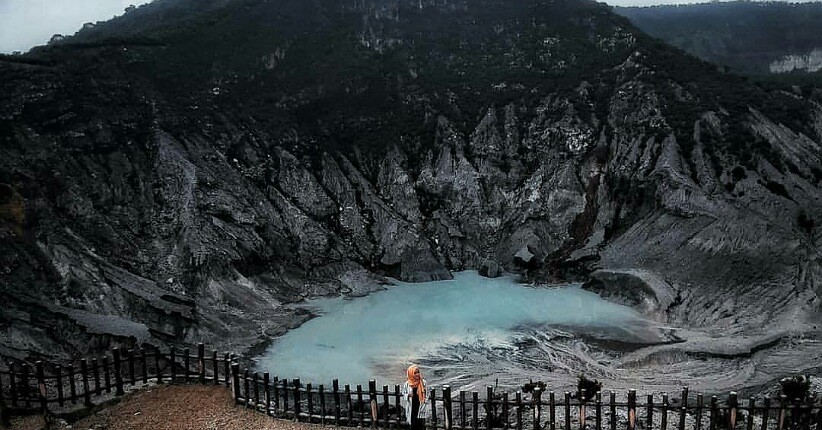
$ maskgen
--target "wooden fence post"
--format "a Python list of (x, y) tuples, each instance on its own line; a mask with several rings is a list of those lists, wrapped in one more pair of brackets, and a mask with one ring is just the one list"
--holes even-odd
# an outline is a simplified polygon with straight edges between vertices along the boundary
[(47, 390), (45, 380), (44, 367), (42, 361), (37, 361), (35, 364), (37, 384), (38, 384), (38, 395), (41, 411), (45, 417), (48, 413), (47, 396)]
[(728, 423), (729, 429), (733, 429), (736, 427), (737, 417), (738, 396), (737, 393), (732, 391), (729, 396), (728, 401), (729, 412), (728, 417)]
[(449, 385), (445, 385), (443, 388), (443, 415), (444, 426), (445, 430), (451, 430), (452, 426), (452, 408), (451, 393), (451, 389)]
[(220, 383), (219, 372), (219, 368), (218, 353), (215, 349), (212, 353), (213, 380), (213, 385), (219, 385)]
[(305, 391), (307, 403), (307, 410), (306, 414), (308, 423), (312, 423), (312, 417), (314, 409), (314, 405), (312, 391), (313, 388), (311, 383), (307, 383), (305, 386)]
[(106, 394), (111, 392), (111, 375), (108, 356), (103, 356), (101, 362), (103, 373), (105, 389)]
[(556, 405), (555, 392), (550, 390), (549, 395), (549, 414), (550, 430), (556, 430)]
[(244, 392), (243, 396), (245, 401), (245, 405), (248, 409), (252, 402), (251, 390), (250, 389), (249, 369), (245, 368), (243, 374), (243, 384)]
[(358, 427), (362, 426), (365, 419), (365, 414), (363, 396), (364, 390), (363, 392), (362, 386), (358, 384), (356, 387), (357, 401), (358, 406), (359, 404), (358, 418), (357, 416), (358, 422)]
[(787, 398), (784, 394), (780, 396), (780, 401), (778, 421), (778, 429), (781, 430), (785, 428), (786, 408), (787, 402)]
[(400, 427), (402, 425), (401, 420), (401, 416), (400, 411), (405, 409), (401, 406), (401, 390), (399, 385), (395, 383), (394, 390), (392, 396), (395, 400), (395, 405), (397, 410), (396, 414), (397, 418), (397, 427)]
[(29, 372), (29, 368), (28, 364), (24, 363), (21, 367), (21, 376), (20, 393), (23, 397), (24, 403), (27, 408), (31, 406), (30, 399), (31, 395), (30, 395)]
[(84, 405), (88, 407), (92, 406), (90, 395), (90, 388), (88, 370), (88, 364), (86, 359), (81, 359), (80, 361), (82, 382), (83, 387), (84, 399)]
[(503, 418), (503, 425), (506, 430), (508, 430), (510, 426), (509, 425), (509, 395), (507, 391), (503, 393), (501, 404), (501, 415)]
[(703, 395), (704, 394), (698, 393), (696, 397), (696, 414), (695, 419), (696, 423), (695, 428), (697, 430), (702, 430), (702, 422), (704, 402)]
[(272, 392), (273, 402), (273, 410), (272, 414), (278, 417), (280, 409), (279, 392), (279, 378), (275, 375), (271, 381), (273, 393)]
[(267, 371), (263, 375), (264, 394), (265, 404), (265, 411), (266, 415), (271, 415), (270, 409), (271, 409), (270, 383), (270, 375)]
[(176, 373), (176, 348), (172, 347), (170, 350), (169, 358), (170, 368), (170, 379), (172, 383), (176, 381), (177, 378)]
[(58, 399), (58, 404), (60, 407), (64, 406), (64, 394), (62, 374), (62, 368), (58, 364), (55, 368), (55, 374), (56, 384)]
[[(762, 430), (768, 430), (768, 424), (770, 413), (770, 397), (765, 395), (763, 407), (762, 422)], [(822, 424), (822, 420), (820, 420), (820, 424)], [(822, 409), (819, 410), (822, 411)]]
[(75, 370), (73, 365), (69, 364), (67, 367), (67, 376), (69, 380), (69, 386), (72, 404), (76, 404), (78, 398), (77, 396), (75, 378)]
[(185, 348), (183, 352), (184, 356), (184, 376), (183, 378), (186, 383), (189, 381), (189, 377), (192, 372), (190, 370), (190, 352), (188, 348)]
[(143, 384), (148, 384), (148, 360), (146, 348), (142, 347), (140, 349), (140, 356), (141, 376)]
[(428, 398), (431, 402), (431, 428), (436, 429), (438, 425), (438, 420), (436, 408), (436, 391), (433, 389), (431, 389)]
[(602, 396), (601, 391), (596, 392), (595, 403), (596, 401), (595, 410), (596, 417), (595, 420), (595, 426), (596, 430), (602, 430)]
[(748, 413), (746, 425), (746, 429), (749, 430), (753, 430), (754, 417), (755, 405), (755, 399), (752, 397), (750, 397), (748, 403)]
[(473, 430), (477, 430), (479, 426), (479, 419), (478, 415), (479, 401), (478, 393), (474, 390), (472, 393), (472, 426)]
[(383, 423), (384, 429), (388, 429), (390, 425), (390, 408), (389, 385), (383, 385), (383, 401), (385, 412)]
[(229, 353), (225, 353), (223, 359), (224, 357), (224, 382), (227, 388), (229, 386), (230, 376), (231, 375), (230, 364), (231, 361)]
[(18, 391), (15, 371), (15, 367), (14, 363), (9, 363), (9, 372), (10, 378), (9, 385), (11, 400), (11, 405), (15, 408), (18, 404)]
[(131, 386), (136, 385), (136, 374), (135, 370), (134, 351), (132, 348), (127, 351), (128, 357), (128, 363), (129, 381)]
[[(0, 428), (4, 429), (10, 427), (10, 414), (5, 403), (5, 399), (2, 394), (4, 391), (2, 381), (2, 375), (0, 375)], [(13, 373), (10, 368), (10, 378), (14, 379)]]
[(634, 430), (636, 425), (636, 390), (632, 389), (628, 393), (628, 430)]
[(301, 384), (299, 378), (293, 380), (294, 394), (294, 421), (299, 423), (301, 410), (300, 389)]
[(282, 381), (283, 404), (283, 419), (287, 418), (288, 410), (288, 395), (289, 387), (287, 378), (284, 378)]
[(369, 398), (371, 417), (371, 427), (372, 429), (376, 428), (377, 422), (377, 404), (376, 381), (372, 379), (373, 380), (369, 380)]
[(114, 364), (115, 392), (115, 396), (120, 396), (124, 395), (123, 380), (121, 371), (122, 369), (120, 349), (115, 347), (112, 351)]
[(353, 422), (354, 420), (353, 415), (353, 411), (350, 385), (345, 383), (344, 389), (344, 393), (346, 405), (347, 414), (346, 415), (346, 420), (347, 426), (353, 426)]
[(571, 407), (570, 405), (571, 401), (570, 396), (571, 398), (571, 393), (567, 391), (564, 394), (564, 430), (571, 430), (571, 413), (570, 411)]
[(667, 430), (668, 421), (669, 399), (667, 394), (662, 394), (662, 405), (661, 426), (661, 430)]
[(198, 363), (198, 377), (200, 385), (205, 383), (205, 371), (206, 367), (205, 360), (205, 347), (203, 343), (198, 343), (197, 355)]
[(533, 388), (532, 395), (532, 408), (533, 430), (541, 430), (540, 420), (541, 410), (541, 390), (539, 386)]
[(795, 398), (794, 401), (794, 408), (793, 408), (790, 426), (793, 428), (797, 428), (801, 426), (800, 420), (801, 418), (802, 403), (803, 399)]
[(493, 387), (487, 385), (486, 390), (486, 429), (491, 430), (493, 427), (494, 412), (493, 405)]
[(460, 415), (460, 422), (461, 430), (464, 430), (466, 427), (466, 419), (467, 421), (466, 412), (466, 392), (461, 390), (459, 393)]
[(161, 355), (159, 347), (155, 347), (154, 350), (155, 363), (156, 375), (156, 381), (159, 385), (163, 381), (161, 364)]
[(259, 373), (254, 372), (252, 377), (253, 395), (253, 406), (255, 410), (258, 410), (260, 402), (259, 383)]
[(11, 426), (10, 418), (10, 414), (7, 410), (7, 406), (6, 406), (4, 398), (0, 394), (0, 428), (6, 429)]
[(320, 384), (318, 388), (318, 394), (320, 402), (320, 424), (325, 427), (326, 419), (326, 404), (325, 389), (324, 384)]
[(617, 426), (616, 402), (616, 395), (614, 391), (609, 392), (609, 396), (610, 422), (610, 430), (616, 430)]
[(239, 366), (239, 364), (235, 363), (231, 363), (231, 370), (232, 384), (232, 388), (235, 404), (239, 404), (240, 394)]
[(339, 384), (338, 379), (333, 379), (332, 383), (332, 387), (334, 406), (334, 425), (339, 427), (340, 423), (341, 409), (340, 403)]
[(653, 429), (653, 409), (654, 405), (653, 398), (653, 394), (648, 394), (646, 399), (647, 403), (646, 415), (647, 421), (647, 429)]
[(459, 402), (460, 406), (460, 430), (465, 430), (466, 413), (467, 413), (465, 405), (465, 391), (460, 390), (460, 398)]
[(522, 413), (523, 406), (522, 397), (522, 392), (517, 390), (515, 397), (516, 406), (517, 410), (517, 423), (516, 430), (523, 430), (523, 424), (522, 420), (523, 416)]

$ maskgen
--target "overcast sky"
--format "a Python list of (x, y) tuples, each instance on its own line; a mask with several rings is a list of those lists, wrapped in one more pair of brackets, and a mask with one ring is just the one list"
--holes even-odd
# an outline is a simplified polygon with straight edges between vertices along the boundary
[[(125, 7), (131, 4), (139, 5), (150, 1), (148, 0), (0, 0), (0, 52), (26, 51), (34, 46), (44, 44), (55, 34), (73, 34), (86, 22), (106, 20), (123, 13)], [(608, 4), (619, 5), (648, 5), (670, 3), (696, 2), (693, 0), (605, 0)]]
[(124, 9), (131, 4), (137, 5), (150, 2), (147, 0), (0, 0), (0, 52), (9, 53), (16, 50), (25, 51), (34, 46), (44, 44), (55, 34), (74, 34), (86, 22), (103, 21), (124, 13)]

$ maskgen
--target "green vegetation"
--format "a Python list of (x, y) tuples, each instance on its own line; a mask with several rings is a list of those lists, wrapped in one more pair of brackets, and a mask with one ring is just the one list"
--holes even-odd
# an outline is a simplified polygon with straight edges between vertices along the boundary
[[(100, 24), (52, 46), (40, 48), (14, 61), (58, 65), (72, 76), (89, 77), (73, 84), (88, 91), (65, 91), (78, 112), (77, 123), (88, 123), (107, 113), (93, 107), (109, 103), (140, 106), (146, 110), (128, 112), (127, 130), (147, 130), (132, 124), (156, 120), (160, 127), (182, 136), (194, 131), (215, 142), (223, 139), (221, 124), (246, 124), (260, 136), (243, 138), (281, 146), (313, 164), (324, 151), (360, 149), (363, 162), (404, 141), (415, 146), (408, 162), (413, 169), (438, 143), (438, 117), (443, 114), (463, 138), (469, 136), (487, 110), (512, 104), (519, 107), (517, 122), (525, 125), (536, 118), (535, 108), (551, 96), (571, 103), (543, 113), (556, 120), (570, 111), (597, 135), (613, 136), (614, 97), (626, 81), (643, 86), (638, 98), (652, 92), (659, 97), (658, 109), (665, 125), (634, 131), (661, 139), (674, 134), (693, 173), (694, 126), (707, 111), (720, 116), (721, 129), (702, 128), (703, 150), (720, 177), (726, 159), (751, 172), (762, 157), (778, 168), (788, 166), (781, 155), (746, 126), (752, 108), (799, 133), (817, 138), (809, 120), (813, 107), (804, 97), (816, 97), (812, 83), (800, 88), (803, 96), (797, 97), (791, 84), (777, 81), (755, 81), (719, 71), (715, 65), (687, 55), (637, 30), (626, 18), (610, 13), (610, 7), (587, 0), (559, 0), (552, 2), (490, 0), (479, 7), (463, 10), (452, 0), (429, 4), (422, 10), (410, 3), (374, 2), (363, 4), (323, 0), (309, 4), (296, 0), (171, 0), (147, 4), (113, 21)], [(541, 155), (523, 146), (519, 155), (526, 169), (536, 164)], [(110, 86), (111, 100), (102, 100), (94, 86)], [(52, 109), (44, 103), (41, 111), (30, 114), (43, 120)], [(0, 121), (0, 137), (12, 132)], [(625, 102), (633, 108), (645, 102), (637, 99)], [(66, 129), (67, 124), (51, 122), (52, 126)], [(633, 190), (636, 184), (625, 184), (620, 187)], [(428, 210), (437, 209), (432, 198)]]
[(547, 386), (545, 382), (543, 381), (539, 381), (533, 382), (535, 381), (531, 380), (530, 381), (522, 386), (522, 392), (525, 393), (531, 393), (537, 388), (538, 388), (543, 391), (545, 390)]
[(795, 376), (784, 378), (779, 381), (781, 392), (781, 394), (786, 396), (791, 401), (798, 399), (803, 401), (809, 396), (811, 383), (810, 379), (804, 375), (795, 375)]
[(594, 399), (597, 393), (601, 392), (602, 387), (602, 383), (595, 379), (591, 379), (587, 378), (583, 373), (578, 376), (577, 391), (577, 397), (582, 401), (586, 402)]

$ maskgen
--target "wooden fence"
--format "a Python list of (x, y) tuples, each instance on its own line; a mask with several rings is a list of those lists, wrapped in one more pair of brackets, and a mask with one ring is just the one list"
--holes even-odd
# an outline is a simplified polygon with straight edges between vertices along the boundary
[[(686, 387), (676, 399), (649, 394), (640, 399), (634, 389), (620, 397), (614, 392), (593, 394), (534, 390), (530, 393), (495, 392), (490, 386), (482, 396), (477, 392), (453, 391), (446, 385), (439, 390), (432, 388), (426, 397), (427, 409), (425, 428), (431, 430), (584, 430), (641, 430), (645, 429), (698, 430), (736, 429), (759, 430), (822, 430), (822, 400), (814, 396), (804, 401), (798, 399), (791, 401), (785, 397), (741, 400), (734, 391), (721, 400), (716, 396), (706, 397), (699, 393), (692, 397)], [(278, 418), (336, 426), (393, 428), (407, 426), (405, 418), (405, 398), (398, 385), (379, 387), (373, 379), (364, 390), (362, 385), (341, 387), (335, 379), (329, 389), (323, 385), (304, 384), (298, 379), (288, 380), (240, 370), (234, 363), (232, 372), (234, 397), (238, 404)], [(411, 411), (418, 410), (419, 402), (413, 389)]]
[[(60, 366), (39, 362), (34, 365), (10, 365), (8, 371), (0, 371), (0, 408), (17, 413), (35, 412), (52, 413), (63, 408), (91, 407), (97, 400), (123, 395), (130, 388), (152, 382), (192, 382), (230, 387), (237, 404), (274, 417), (337, 426), (394, 428), (407, 427), (405, 398), (398, 385), (380, 387), (372, 379), (367, 386), (341, 386), (335, 379), (329, 387), (242, 370), (232, 354), (207, 353), (201, 343), (195, 351), (171, 349), (167, 354), (155, 348), (123, 351), (115, 349), (107, 356), (80, 360), (77, 366)], [(425, 427), (430, 430), (607, 430), (684, 429), (705, 430), (731, 429), (764, 430), (822, 430), (822, 400), (815, 395), (805, 400), (780, 398), (740, 399), (734, 392), (720, 400), (717, 396), (691, 395), (686, 388), (676, 397), (649, 395), (640, 397), (632, 390), (622, 395), (615, 393), (557, 393), (536, 388), (530, 393), (497, 392), (489, 386), (484, 393), (460, 391), (453, 393), (448, 385), (427, 392)], [(414, 392), (412, 410), (421, 407)]]
[(93, 406), (95, 400), (109, 396), (121, 396), (131, 387), (152, 382), (194, 382), (230, 386), (230, 365), (234, 359), (233, 355), (225, 354), (219, 355), (216, 351), (206, 354), (204, 344), (199, 344), (195, 355), (187, 349), (181, 350), (172, 349), (166, 354), (155, 348), (122, 351), (116, 348), (112, 350), (110, 355), (80, 360), (77, 365), (59, 366), (38, 361), (33, 366), (26, 364), (19, 365), (9, 364), (8, 370), (0, 371), (0, 409), (6, 409), (18, 414), (40, 411), (46, 413), (64, 408)]

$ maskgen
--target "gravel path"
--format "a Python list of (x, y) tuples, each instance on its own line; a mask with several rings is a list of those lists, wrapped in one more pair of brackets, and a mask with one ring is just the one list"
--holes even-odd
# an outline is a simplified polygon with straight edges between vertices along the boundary
[[(155, 387), (135, 392), (124, 397), (122, 401), (80, 421), (70, 424), (61, 423), (52, 425), (51, 429), (61, 429), (150, 430), (243, 430), (247, 429), (280, 430), (316, 430), (326, 428), (319, 425), (299, 423), (274, 419), (234, 405), (230, 392), (227, 388), (222, 387), (191, 385), (172, 385)], [(20, 430), (39, 429), (45, 428), (41, 417), (30, 417), (25, 419), (16, 420), (11, 428)]]

